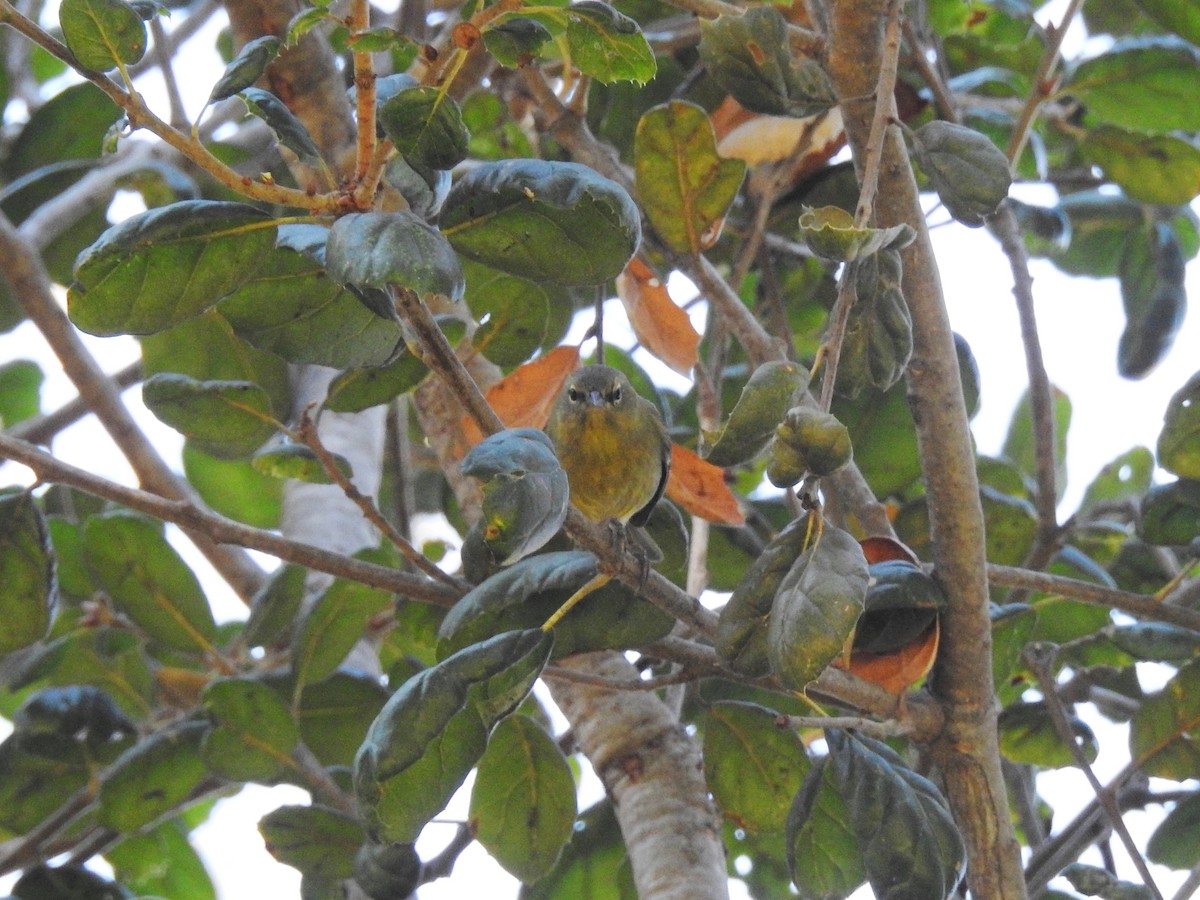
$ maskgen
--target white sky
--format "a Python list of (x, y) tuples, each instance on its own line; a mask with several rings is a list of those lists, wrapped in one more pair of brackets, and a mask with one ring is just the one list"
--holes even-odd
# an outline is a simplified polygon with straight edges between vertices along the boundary
[[(1138, 443), (1153, 449), (1168, 399), (1200, 366), (1200, 314), (1190, 313), (1167, 359), (1144, 379), (1131, 383), (1116, 375), (1116, 347), (1124, 322), (1116, 279), (1098, 280), (1067, 277), (1045, 262), (1033, 262), (1037, 316), (1050, 380), (1072, 398), (1073, 418), (1068, 439), (1068, 483), (1062, 509), (1074, 510), (1087, 484), (1102, 466)], [(971, 344), (982, 374), (982, 404), (972, 427), (980, 452), (997, 453), (1002, 445), (1011, 413), (1027, 381), (1007, 262), (986, 232), (951, 224), (933, 232), (952, 324)], [(220, 802), (214, 815), (192, 835), (194, 843), (209, 863), (221, 900), (253, 900), (299, 896), (296, 870), (276, 864), (263, 848), (256, 826), (260, 817), (282, 803), (306, 802), (307, 794), (296, 789), (251, 787), (234, 799)], [(461, 857), (456, 876), (421, 888), (423, 900), (449, 900), (463, 896), (516, 897), (516, 884), (476, 844)], [(42, 408), (52, 410), (76, 395), (72, 386), (56, 367), (33, 327), (27, 324), (0, 338), (0, 363), (19, 358), (35, 358), (47, 368)], [(86, 420), (56, 438), (55, 453), (69, 462), (97, 469), (99, 448), (111, 446), (97, 423)], [(1062, 826), (1092, 795), (1079, 773), (1066, 770), (1051, 774), (1057, 823)], [(180, 438), (143, 409), (137, 389), (125, 395), (142, 425), (177, 465)], [(138, 356), (133, 340), (84, 338), (107, 371), (115, 371)], [(1114, 734), (1115, 742), (1104, 739), (1097, 769), (1102, 781), (1121, 767), (1126, 740)], [(219, 619), (245, 617), (242, 605), (208, 579), (210, 594)], [(125, 483), (133, 483), (129, 469), (116, 453), (105, 456), (104, 473)], [(427, 856), (450, 836), (451, 827), (429, 826), (420, 846)], [(1183, 876), (1159, 868), (1159, 886), (1168, 897)], [(1200, 265), (1191, 264), (1187, 274), (1189, 296), (1200, 297)], [(194, 47), (212, 47), (213, 28), (191, 42)], [(465, 816), (465, 796), (457, 797), (448, 816)], [(1155, 811), (1135, 817), (1149, 829), (1162, 814)], [(0, 476), (0, 484), (12, 482), (19, 474), (9, 465)], [(1131, 866), (1124, 860), (1121, 875), (1137, 880)], [(180, 542), (191, 563), (198, 555)], [(1049, 197), (1021, 195), (1023, 199), (1047, 201)], [(150, 103), (164, 107), (149, 91)], [(0, 879), (0, 891), (10, 883)]]

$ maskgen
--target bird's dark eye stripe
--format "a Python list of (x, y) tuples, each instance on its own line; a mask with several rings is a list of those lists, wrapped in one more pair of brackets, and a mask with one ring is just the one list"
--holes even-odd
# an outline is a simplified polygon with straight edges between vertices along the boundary
[(581, 391), (574, 387), (570, 387), (568, 390), (568, 396), (571, 401), (577, 402), (582, 399), (583, 395)]
[(606, 399), (610, 402), (617, 402), (621, 400), (622, 392), (620, 385), (615, 387), (611, 388), (607, 395)]

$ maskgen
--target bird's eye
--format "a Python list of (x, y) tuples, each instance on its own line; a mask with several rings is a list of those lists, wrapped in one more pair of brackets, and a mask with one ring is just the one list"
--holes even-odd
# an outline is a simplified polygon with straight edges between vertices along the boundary
[(573, 386), (568, 389), (568, 397), (571, 402), (580, 402), (583, 398), (583, 393)]
[(622, 390), (620, 386), (614, 386), (610, 391), (608, 395), (608, 401), (611, 403), (619, 403), (622, 396)]

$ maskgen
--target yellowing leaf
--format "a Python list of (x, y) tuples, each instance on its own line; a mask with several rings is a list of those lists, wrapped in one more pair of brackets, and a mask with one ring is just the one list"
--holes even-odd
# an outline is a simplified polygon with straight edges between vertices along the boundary
[(724, 470), (702, 459), (692, 451), (678, 445), (672, 445), (670, 474), (666, 490), (667, 496), (690, 513), (718, 524), (737, 526), (744, 524), (745, 518), (734, 495), (726, 483)]
[(617, 293), (623, 304), (635, 334), (643, 346), (654, 355), (682, 374), (688, 375), (698, 360), (697, 349), (702, 337), (692, 325), (689, 315), (671, 299), (667, 287), (640, 258), (634, 257), (615, 281)]

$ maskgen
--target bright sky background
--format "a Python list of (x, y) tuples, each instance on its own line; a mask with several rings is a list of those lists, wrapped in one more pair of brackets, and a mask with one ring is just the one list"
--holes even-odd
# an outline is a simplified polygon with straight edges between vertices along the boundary
[[(1072, 512), (1088, 483), (1103, 465), (1139, 443), (1153, 450), (1169, 397), (1200, 367), (1200, 314), (1189, 315), (1168, 358), (1144, 379), (1131, 383), (1116, 375), (1116, 347), (1124, 323), (1117, 281), (1065, 277), (1046, 262), (1033, 262), (1037, 316), (1050, 380), (1072, 399), (1073, 417), (1068, 439), (1069, 482), (1061, 509)], [(982, 404), (972, 427), (980, 452), (997, 453), (1002, 445), (1011, 413), (1027, 382), (1007, 262), (988, 233), (951, 223), (932, 231), (952, 324), (971, 344), (982, 374)], [(220, 802), (211, 819), (193, 833), (193, 842), (208, 860), (222, 900), (298, 897), (298, 874), (277, 864), (266, 853), (256, 827), (259, 817), (282, 803), (307, 802), (307, 794), (297, 789), (251, 787), (234, 799)], [(421, 888), (423, 900), (449, 900), (484, 890), (490, 898), (516, 897), (516, 884), (476, 844), (461, 857), (456, 877)], [(56, 454), (67, 461), (92, 468), (124, 483), (133, 483), (129, 468), (114, 451), (99, 462), (100, 449), (112, 445), (93, 419), (62, 432), (54, 444)], [(0, 339), (0, 363), (20, 358), (38, 359), (48, 374), (42, 393), (44, 410), (53, 410), (76, 395), (74, 389), (57, 368), (35, 329), (27, 323)], [(1051, 774), (1059, 826), (1092, 797), (1082, 774), (1065, 769)], [(130, 338), (84, 338), (107, 371), (115, 371), (137, 357), (136, 343)], [(181, 439), (141, 407), (139, 390), (124, 395), (151, 436), (176, 466)], [(206, 584), (219, 619), (244, 618), (246, 609), (211, 577)], [(1102, 754), (1095, 767), (1103, 782), (1123, 765), (1124, 738), (1112, 744), (1101, 735)], [(435, 852), (452, 831), (430, 825), (419, 846), (425, 856)], [(1161, 810), (1129, 815), (1132, 827), (1148, 828), (1161, 817)], [(1183, 876), (1159, 869), (1159, 887), (1169, 897)], [(1200, 298), (1200, 264), (1188, 266), (1188, 293)], [(188, 101), (192, 113), (208, 91), (207, 79), (189, 80), (201, 99)], [(213, 47), (213, 27), (190, 43), (196, 49)], [(451, 818), (465, 816), (465, 790), (448, 811)], [(22, 478), (11, 465), (0, 474), (0, 485)], [(1052, 202), (1050, 195), (1022, 192), (1017, 195), (1032, 202)], [(193, 562), (198, 556), (182, 539), (177, 543)], [(1137, 879), (1128, 861), (1122, 861), (1122, 876)], [(948, 217), (938, 210), (931, 221), (943, 223)], [(165, 109), (151, 90), (150, 103)], [(196, 71), (189, 61), (180, 69)], [(1084, 861), (1099, 862), (1094, 852)], [(11, 884), (0, 879), (0, 891)]]

